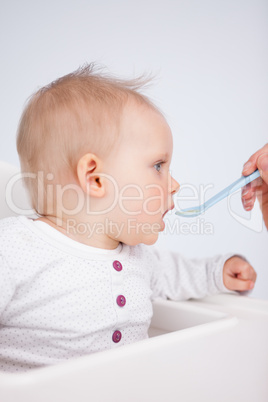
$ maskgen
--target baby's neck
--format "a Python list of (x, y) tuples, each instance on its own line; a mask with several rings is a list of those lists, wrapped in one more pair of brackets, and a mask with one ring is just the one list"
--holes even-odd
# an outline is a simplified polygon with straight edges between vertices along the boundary
[(93, 222), (93, 224), (83, 222), (77, 223), (71, 226), (69, 221), (68, 225), (64, 220), (60, 220), (56, 217), (52, 216), (43, 216), (35, 220), (44, 222), (68, 237), (83, 244), (93, 247), (104, 249), (112, 250), (117, 248), (120, 242), (110, 237), (106, 233), (97, 234), (95, 230), (95, 226)]

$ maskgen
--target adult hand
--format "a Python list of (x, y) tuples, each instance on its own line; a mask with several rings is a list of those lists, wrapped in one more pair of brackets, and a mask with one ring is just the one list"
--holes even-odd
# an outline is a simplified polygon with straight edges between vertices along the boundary
[(245, 186), (242, 190), (242, 203), (245, 210), (250, 211), (253, 207), (257, 196), (259, 202), (265, 224), (268, 230), (268, 143), (265, 146), (252, 155), (249, 159), (244, 165), (243, 169), (242, 174), (246, 176), (250, 174), (258, 168), (259, 169), (262, 180), (257, 179), (251, 183)]

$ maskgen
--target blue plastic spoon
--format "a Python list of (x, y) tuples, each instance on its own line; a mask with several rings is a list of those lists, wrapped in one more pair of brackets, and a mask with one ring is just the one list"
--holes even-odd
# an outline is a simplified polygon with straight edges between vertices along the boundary
[(185, 209), (174, 212), (178, 215), (184, 217), (194, 217), (199, 215), (217, 203), (225, 198), (254, 180), (261, 176), (258, 169), (251, 174), (247, 176), (243, 176), (227, 187), (211, 198), (203, 204), (198, 206)]

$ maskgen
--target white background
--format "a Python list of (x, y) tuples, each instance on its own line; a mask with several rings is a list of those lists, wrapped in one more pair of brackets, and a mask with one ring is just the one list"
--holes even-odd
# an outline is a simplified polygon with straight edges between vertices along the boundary
[[(110, 71), (124, 78), (130, 78), (145, 72), (152, 73), (157, 77), (147, 93), (163, 111), (172, 129), (174, 137), (174, 150), (172, 173), (182, 185), (190, 183), (198, 189), (202, 186), (211, 185), (206, 194), (208, 198), (241, 176), (242, 166), (249, 156), (267, 142), (268, 72), (268, 4), (266, 0), (110, 0), (44, 0), (1, 0), (0, 7), (1, 72), (0, 77), (1, 142), (0, 159), (18, 165), (15, 142), (17, 124), (27, 97), (40, 87), (88, 62), (95, 61), (107, 66)], [(251, 297), (268, 299), (268, 234), (262, 224), (259, 206), (255, 208), (254, 213), (243, 213), (239, 192), (231, 198), (231, 214), (226, 199), (199, 218), (189, 220), (178, 218), (171, 212), (167, 217), (171, 225), (178, 223), (173, 234), (163, 233), (159, 241), (159, 247), (168, 247), (191, 257), (202, 257), (231, 251), (245, 255), (258, 272), (258, 280)], [(189, 207), (189, 202), (184, 200), (180, 205)], [(181, 197), (191, 193), (182, 190)], [(213, 234), (205, 234), (205, 229)]]

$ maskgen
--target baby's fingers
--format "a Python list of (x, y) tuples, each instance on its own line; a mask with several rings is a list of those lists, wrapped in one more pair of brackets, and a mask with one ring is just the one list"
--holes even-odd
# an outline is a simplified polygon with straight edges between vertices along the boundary
[(256, 273), (253, 268), (249, 265), (248, 265), (239, 273), (234, 276), (230, 275), (227, 279), (226, 277), (227, 286), (229, 289), (239, 291), (245, 291), (253, 289), (256, 279)]
[(228, 278), (228, 289), (238, 291), (245, 291), (253, 289), (255, 283), (253, 281), (249, 280), (243, 280), (236, 278), (230, 278), (232, 277)]
[(245, 290), (253, 289), (254, 286), (256, 281), (257, 275), (255, 271), (252, 266), (248, 264), (244, 266), (240, 273), (237, 274), (236, 279), (238, 279), (240, 282), (239, 286), (243, 288), (244, 286)]
[(245, 264), (238, 274), (236, 276), (237, 279), (246, 281), (251, 280), (249, 281), (255, 282), (256, 280), (257, 275), (255, 271), (252, 266), (246, 263)]
[(247, 261), (242, 258), (238, 256), (234, 256), (227, 260), (224, 265), (223, 270), (223, 280), (226, 287), (231, 290), (242, 291), (253, 289), (256, 279), (257, 275), (254, 269)]

